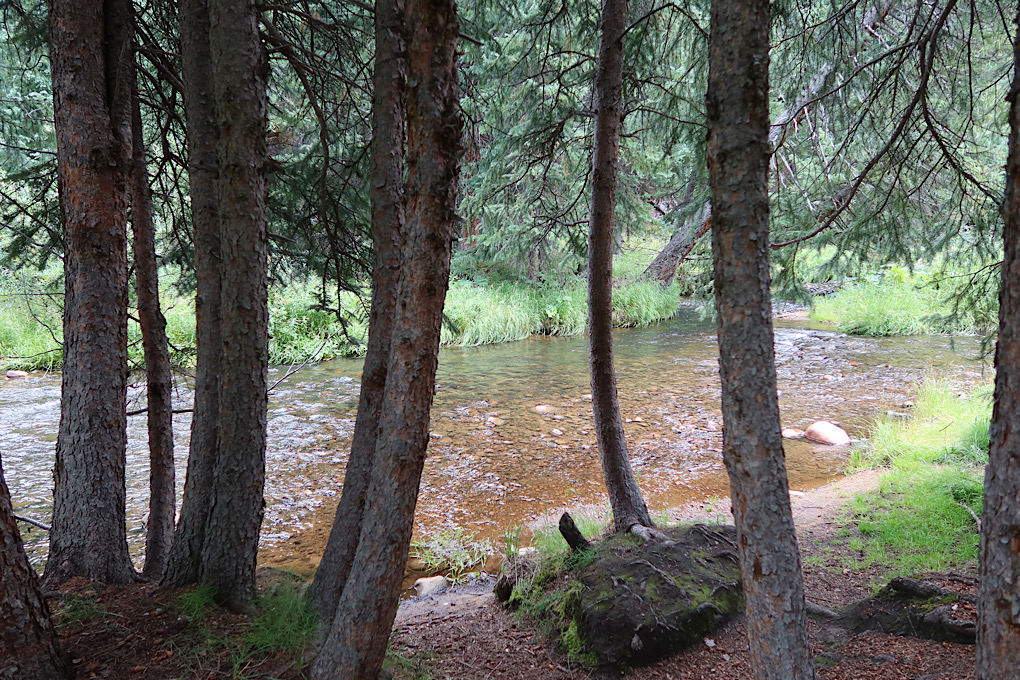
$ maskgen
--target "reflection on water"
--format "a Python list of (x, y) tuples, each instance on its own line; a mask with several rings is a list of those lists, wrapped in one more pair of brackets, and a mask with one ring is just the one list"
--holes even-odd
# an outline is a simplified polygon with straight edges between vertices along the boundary
[[(494, 537), (551, 509), (581, 503), (605, 503), (605, 495), (591, 421), (586, 339), (538, 337), (506, 345), (442, 349), (429, 452), (416, 515), (417, 535), (457, 525)], [(721, 425), (714, 325), (688, 312), (676, 320), (650, 328), (617, 330), (615, 349), (620, 399), (632, 462), (652, 510), (663, 510), (702, 497), (726, 494), (727, 482), (721, 460)], [(354, 424), (361, 362), (341, 359), (303, 369), (278, 386), (271, 395), (267, 460), (266, 517), (262, 535), (263, 561), (297, 567), (314, 565), (332, 519)], [(775, 346), (783, 425), (804, 428), (818, 418), (839, 422), (857, 438), (870, 420), (910, 399), (916, 382), (928, 371), (969, 384), (983, 380), (977, 339), (928, 337), (878, 339), (847, 337), (803, 321), (777, 321)], [(59, 376), (36, 374), (27, 379), (0, 381), (0, 422), (6, 444), (1, 454), (17, 512), (46, 522), (50, 512), (53, 453), (59, 415)], [(128, 531), (134, 553), (143, 546), (148, 472), (144, 417), (130, 418), (128, 464)], [(785, 442), (792, 488), (808, 488), (832, 478), (845, 460), (846, 452), (789, 441)], [(190, 416), (175, 415), (179, 488), (183, 488)], [(36, 528), (26, 535), (29, 552), (37, 563), (45, 556), (45, 534)], [(174, 407), (189, 406), (191, 394), (182, 384)], [(140, 388), (131, 388), (131, 400), (145, 399)], [(271, 383), (283, 370), (274, 368)]]

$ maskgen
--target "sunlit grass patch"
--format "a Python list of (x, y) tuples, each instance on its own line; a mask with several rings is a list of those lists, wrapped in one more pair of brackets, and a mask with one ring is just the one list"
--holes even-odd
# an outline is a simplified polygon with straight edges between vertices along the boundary
[(488, 540), (476, 538), (463, 528), (457, 527), (442, 530), (426, 538), (411, 542), (410, 556), (424, 561), (426, 570), (435, 574), (444, 573), (448, 580), (455, 583), (463, 580), (472, 569), (482, 564), (490, 556), (498, 552)]
[(855, 448), (851, 455), (850, 467), (857, 468), (892, 465), (902, 461), (915, 462), (959, 462), (980, 463), (988, 459), (988, 432), (992, 403), (991, 386), (981, 387), (963, 396), (948, 382), (932, 379), (922, 383), (909, 418), (904, 420), (884, 416), (876, 422), (866, 442)]
[(981, 513), (983, 477), (980, 468), (960, 465), (929, 465), (914, 462), (904, 464), (883, 478), (878, 492), (860, 495), (852, 502), (850, 519), (857, 527), (860, 536), (848, 547), (864, 552), (866, 565), (875, 564), (885, 565), (902, 574), (958, 568), (977, 559), (977, 519)]

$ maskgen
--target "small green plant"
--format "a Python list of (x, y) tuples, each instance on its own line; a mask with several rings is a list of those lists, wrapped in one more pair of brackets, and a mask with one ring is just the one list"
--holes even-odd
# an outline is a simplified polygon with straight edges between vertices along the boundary
[(437, 573), (442, 572), (446, 573), (447, 579), (455, 583), (463, 581), (472, 568), (478, 565), (497, 552), (488, 540), (479, 540), (473, 537), (465, 530), (459, 527), (443, 529), (425, 539), (412, 542), (411, 555), (423, 561), (427, 570)]
[(426, 652), (417, 649), (413, 654), (400, 650), (394, 650), (391, 646), (388, 650), (382, 667), (392, 674), (394, 680), (433, 680), (433, 675), (431, 669), (431, 656)]
[(61, 598), (59, 610), (55, 614), (55, 623), (58, 630), (73, 629), (86, 622), (102, 617), (111, 615), (110, 610), (98, 602), (99, 595), (91, 586), (81, 591)]

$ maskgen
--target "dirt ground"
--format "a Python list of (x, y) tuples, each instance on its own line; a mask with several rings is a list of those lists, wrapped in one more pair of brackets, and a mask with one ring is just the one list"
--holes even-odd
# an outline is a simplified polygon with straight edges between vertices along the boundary
[[(243, 665), (225, 648), (207, 644), (196, 654), (196, 632), (175, 604), (178, 592), (158, 592), (153, 585), (103, 587), (79, 581), (68, 583), (61, 597), (50, 601), (63, 622), (62, 643), (80, 678), (167, 680), (176, 678), (202, 680), (236, 677), (293, 680), (303, 677), (301, 663), (283, 653)], [(397, 654), (392, 669), (397, 680), (557, 680), (611, 677), (573, 666), (530, 626), (499, 606), (491, 595), (491, 581), (438, 594), (405, 602), (398, 613), (391, 648)], [(827, 680), (927, 680), (963, 678), (972, 676), (974, 647), (868, 632), (857, 636), (830, 625), (811, 621), (808, 630), (818, 663), (818, 677)], [(875, 586), (888, 580), (880, 568), (860, 569), (846, 552), (840, 519), (847, 497), (877, 485), (877, 472), (862, 472), (809, 492), (793, 494), (793, 509), (805, 561), (805, 588), (809, 601), (833, 609), (871, 595)], [(739, 680), (752, 677), (748, 666), (745, 624), (739, 618), (694, 647), (671, 659), (626, 673), (631, 680)], [(208, 619), (203, 639), (238, 635), (247, 625), (246, 617), (220, 614)], [(671, 513), (671, 518), (692, 521), (729, 516), (729, 508), (722, 502), (697, 504)], [(84, 620), (77, 624), (71, 616), (80, 614)]]

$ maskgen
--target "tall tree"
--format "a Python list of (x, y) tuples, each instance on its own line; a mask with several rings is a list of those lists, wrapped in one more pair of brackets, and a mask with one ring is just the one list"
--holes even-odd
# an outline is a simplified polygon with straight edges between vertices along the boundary
[[(1014, 37), (1014, 75), (1009, 95), (1009, 115), (1010, 129), (1005, 194), (1002, 207), (1004, 251), (999, 308), (1000, 317), (995, 358), (996, 371), (993, 413), (989, 431), (990, 449), (984, 487), (984, 507), (981, 525), (979, 614), (976, 677), (980, 680), (1004, 680), (1015, 677), (1020, 666), (1020, 326), (1017, 321), (1020, 317), (1020, 32)], [(1020, 29), (1020, 7), (1016, 16), (1016, 27)]]
[(770, 10), (768, 0), (713, 0), (711, 10), (708, 89), (706, 97), (708, 164), (712, 201), (714, 278), (722, 390), (724, 458), (729, 476), (745, 594), (751, 662), (757, 679), (791, 680), (814, 678), (813, 660), (808, 642), (800, 560), (791, 511), (780, 427), (774, 358), (768, 247), (769, 200), (767, 186), (769, 151), (768, 83)]
[(209, 86), (213, 77), (209, 37), (209, 0), (180, 0), (179, 10), (181, 45), (182, 83), (185, 107), (189, 190), (192, 217), (196, 284), (196, 369), (194, 404), (187, 473), (181, 509), (162, 585), (174, 587), (197, 582), (206, 527), (213, 498), (213, 473), (218, 451), (219, 391), (222, 350), (220, 310), (221, 302), (221, 258), (218, 186), (217, 123), (213, 88)]
[(60, 201), (64, 235), (65, 302), (61, 413), (56, 450), (54, 506), (46, 579), (55, 583), (77, 575), (120, 584), (135, 578), (126, 543), (125, 511), (126, 389), (127, 367), (127, 232), (131, 163), (130, 75), (131, 71), (131, 8), (128, 0), (53, 0), (50, 13), (51, 58)]
[(46, 602), (41, 593), (37, 576), (28, 561), (14, 517), (10, 495), (0, 462), (0, 680), (61, 680), (68, 677), (66, 662), (60, 652)]
[[(194, 445), (185, 491), (184, 508), (164, 585), (202, 582), (213, 586), (218, 602), (236, 610), (247, 609), (254, 594), (256, 556), (263, 509), (266, 440), (268, 336), (266, 191), (266, 64), (259, 37), (256, 4), (248, 0), (214, 0), (207, 3), (207, 23), (195, 26), (192, 60), (187, 93), (198, 89), (195, 115), (189, 105), (189, 134), (199, 135), (197, 164), (203, 165), (196, 214), (201, 210), (203, 221), (215, 214), (216, 224), (201, 234), (215, 250), (204, 264), (211, 268), (202, 292), (216, 301), (199, 321), (219, 328), (205, 329), (216, 343), (206, 358), (218, 362), (216, 373), (199, 371), (207, 400), (217, 402), (216, 421), (203, 419), (201, 437), (212, 437)], [(201, 3), (182, 8), (182, 21), (203, 20)], [(214, 199), (207, 193), (215, 186), (215, 208), (206, 205)], [(213, 91), (211, 105), (201, 89)]]
[(433, 396), (443, 306), (449, 282), (450, 259), (458, 221), (456, 207), (462, 122), (460, 113), (456, 63), (457, 40), (459, 29), (455, 6), (451, 0), (410, 0), (407, 5), (405, 26), (414, 27), (430, 26), (431, 31), (416, 30), (407, 37), (407, 206), (404, 249), (373, 468), (354, 565), (345, 586), (327, 639), (313, 666), (311, 676), (318, 679), (375, 680), (380, 672), (399, 598), (400, 583), (408, 553), (416, 501), (428, 440), (429, 415)]
[(623, 111), (622, 99), (624, 36), (627, 25), (627, 0), (603, 0), (599, 50), (594, 93), (595, 118), (592, 189), (588, 259), (588, 325), (590, 369), (596, 439), (600, 450), (603, 472), (611, 503), (616, 531), (626, 531), (635, 525), (653, 526), (652, 521), (630, 465), (618, 400), (613, 354), (612, 266), (620, 139)]
[(149, 451), (149, 484), (150, 496), (143, 576), (157, 580), (164, 571), (169, 555), (174, 531), (175, 493), (174, 444), (172, 426), (172, 373), (165, 319), (160, 308), (156, 234), (137, 81), (137, 64), (133, 63), (131, 82), (132, 165), (131, 214), (133, 255), (139, 323), (142, 335), (147, 397), (147, 423)]
[(396, 308), (405, 217), (403, 176), (404, 170), (404, 99), (406, 58), (403, 0), (376, 2), (375, 17), (375, 55), (373, 79), (373, 130), (371, 146), (370, 196), (372, 205), (372, 232), (375, 255), (367, 350), (362, 375), (361, 391), (354, 433), (341, 498), (329, 539), (310, 591), (310, 598), (321, 620), (329, 623), (334, 615), (352, 566), (361, 533), (361, 523), (375, 455), (380, 417), (389, 359), (393, 320)]

